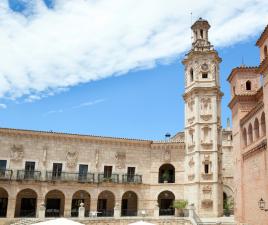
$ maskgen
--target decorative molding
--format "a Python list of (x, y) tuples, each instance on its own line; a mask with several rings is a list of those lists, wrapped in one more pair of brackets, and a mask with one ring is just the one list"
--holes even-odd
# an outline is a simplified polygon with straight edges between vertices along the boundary
[(207, 121), (211, 120), (212, 116), (211, 114), (201, 114), (200, 117), (202, 119), (205, 121)]
[(256, 146), (246, 152), (241, 156), (243, 156), (243, 160), (245, 160), (251, 157), (251, 156), (256, 154), (262, 151), (267, 150), (267, 139), (265, 139), (262, 141)]
[(67, 166), (68, 168), (72, 168), (76, 167), (78, 159), (78, 152), (76, 151), (68, 151), (66, 155)]
[(202, 190), (204, 193), (211, 193), (212, 191), (212, 187), (209, 185), (205, 185)]
[(213, 206), (213, 200), (209, 199), (203, 199), (202, 202), (202, 207), (207, 209), (211, 209)]
[(171, 160), (171, 151), (169, 150), (165, 150), (165, 151), (163, 155), (163, 161), (168, 162), (172, 161)]
[(124, 169), (126, 167), (125, 163), (126, 165), (126, 153), (124, 152), (118, 152), (115, 154), (116, 164), (116, 168), (120, 169)]
[(11, 147), (10, 154), (11, 160), (15, 161), (19, 161), (23, 159), (24, 155), (24, 149), (23, 145), (19, 145), (13, 144)]
[(194, 172), (193, 174), (189, 174), (188, 177), (189, 182), (190, 181), (194, 180), (195, 176)]
[(212, 180), (213, 176), (213, 175), (212, 171), (211, 173), (202, 173), (202, 176), (204, 180)]

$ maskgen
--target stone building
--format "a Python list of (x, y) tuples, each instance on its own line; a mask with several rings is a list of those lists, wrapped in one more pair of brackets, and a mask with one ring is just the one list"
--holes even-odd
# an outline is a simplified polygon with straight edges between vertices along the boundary
[(9, 218), (30, 216), (34, 217), (38, 216), (39, 208), (44, 203), (47, 217), (68, 216), (77, 217), (79, 204), (84, 201), (86, 215), (97, 213), (99, 217), (116, 216), (137, 216), (141, 215), (158, 217), (164, 215), (174, 215), (174, 210), (171, 206), (174, 200), (184, 199), (194, 206), (197, 214), (202, 217), (217, 217), (223, 215), (223, 198), (232, 198), (233, 192), (232, 135), (230, 128), (222, 129), (221, 124), (221, 98), (223, 94), (220, 90), (219, 75), (219, 64), (221, 60), (208, 39), (209, 23), (201, 18), (192, 25), (193, 35), (193, 41), (191, 49), (183, 61), (185, 68), (185, 93), (183, 97), (185, 102), (185, 131), (178, 133), (174, 136), (163, 141), (141, 140), (48, 132), (0, 128), (0, 216)]
[(267, 135), (266, 130), (268, 129), (266, 121), (266, 117), (268, 113), (268, 59), (267, 55), (268, 37), (268, 26), (267, 26), (256, 43), (260, 50), (260, 65), (255, 67), (248, 67), (244, 65), (233, 69), (228, 79), (230, 83), (232, 95), (231, 102), (228, 104), (232, 111), (233, 125), (233, 138), (234, 158), (235, 166), (234, 170), (235, 196), (235, 216), (238, 222), (253, 225), (268, 225), (268, 212), (265, 211), (265, 201), (268, 202), (268, 184), (267, 165), (268, 161), (267, 150)]

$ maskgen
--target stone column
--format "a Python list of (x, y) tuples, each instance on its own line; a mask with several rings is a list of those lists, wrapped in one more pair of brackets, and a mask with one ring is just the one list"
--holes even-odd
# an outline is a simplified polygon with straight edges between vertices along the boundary
[(80, 203), (80, 205), (78, 215), (79, 218), (82, 219), (85, 217), (85, 210), (84, 203)]
[(45, 214), (46, 208), (44, 201), (43, 204), (42, 202), (38, 209), (38, 218), (44, 219), (45, 218)]
[(72, 199), (68, 198), (65, 199), (64, 213), (64, 217), (70, 217), (71, 215), (71, 211)]
[(16, 205), (16, 199), (12, 198), (8, 198), (7, 214), (7, 218), (14, 218), (15, 211)]
[(159, 207), (157, 203), (154, 208), (154, 217), (159, 217)]
[(120, 218), (121, 214), (121, 209), (120, 211), (121, 207), (121, 206), (120, 202), (122, 201), (117, 200), (115, 203), (114, 212), (114, 217), (116, 218)]

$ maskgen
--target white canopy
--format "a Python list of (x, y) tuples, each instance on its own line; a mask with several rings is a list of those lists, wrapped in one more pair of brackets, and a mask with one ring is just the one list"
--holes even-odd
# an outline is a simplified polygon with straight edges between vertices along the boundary
[(31, 225), (85, 225), (74, 221), (63, 218), (57, 218), (59, 219), (48, 220), (46, 221), (33, 224)]
[(142, 221), (137, 221), (139, 222), (135, 222), (127, 225), (156, 225), (154, 224)]

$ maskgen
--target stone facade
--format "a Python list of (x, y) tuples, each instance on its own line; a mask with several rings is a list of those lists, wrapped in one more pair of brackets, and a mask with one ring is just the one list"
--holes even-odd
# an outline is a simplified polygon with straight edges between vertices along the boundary
[(183, 61), (185, 68), (185, 131), (163, 141), (141, 140), (48, 132), (35, 131), (0, 128), (0, 213), (2, 217), (45, 216), (78, 216), (80, 202), (84, 203), (86, 216), (113, 216), (117, 218), (122, 216), (150, 216), (155, 218), (159, 216), (174, 215), (175, 211), (171, 206), (174, 200), (184, 199), (194, 206), (198, 215), (208, 217), (217, 217), (223, 215), (223, 192), (230, 198), (233, 194), (232, 132), (228, 126), (225, 130), (221, 128), (221, 94), (219, 80), (219, 64), (221, 60), (208, 39), (209, 23), (200, 18), (192, 27), (194, 37), (193, 46)]
[(266, 116), (268, 113), (268, 59), (267, 55), (268, 37), (268, 28), (267, 26), (256, 44), (260, 49), (260, 58), (261, 62), (259, 66), (251, 67), (242, 66), (233, 69), (228, 79), (232, 90), (232, 98), (229, 106), (232, 111), (233, 127), (234, 169), (234, 179), (235, 187), (234, 191), (235, 201), (235, 216), (237, 221), (242, 224), (255, 225), (264, 225), (268, 224), (268, 212), (265, 211), (265, 205), (260, 205), (262, 198), (263, 202), (268, 201), (268, 184), (267, 165), (268, 161), (267, 152), (267, 135), (266, 130), (268, 129), (266, 121)]

